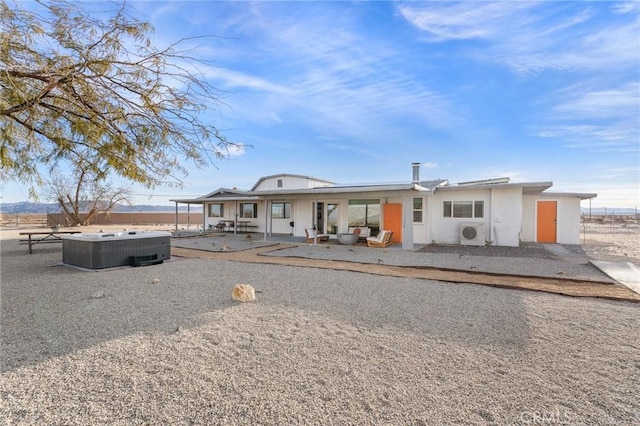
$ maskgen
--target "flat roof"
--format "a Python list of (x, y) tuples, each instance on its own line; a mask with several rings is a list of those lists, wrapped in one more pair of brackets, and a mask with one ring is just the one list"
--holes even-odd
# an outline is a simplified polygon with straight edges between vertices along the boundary
[(533, 194), (540, 193), (553, 186), (553, 182), (547, 181), (549, 182), (531, 182), (509, 183), (479, 184), (475, 184), (455, 185), (438, 187), (437, 191), (445, 190), (446, 191), (453, 191), (476, 190), (484, 189), (505, 188), (523, 188), (523, 194)]

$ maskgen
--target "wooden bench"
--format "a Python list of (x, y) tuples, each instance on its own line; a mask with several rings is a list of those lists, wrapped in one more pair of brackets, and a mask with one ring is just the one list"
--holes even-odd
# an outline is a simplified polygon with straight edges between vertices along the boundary
[[(26, 235), (29, 237), (26, 239), (20, 239), (19, 242), (21, 244), (28, 244), (29, 254), (32, 254), (33, 245), (43, 243), (53, 243), (62, 242), (62, 238), (58, 235), (68, 234), (72, 234), (81, 233), (81, 231), (38, 231), (34, 232), (21, 232), (20, 235)], [(35, 238), (33, 236), (39, 236)]]

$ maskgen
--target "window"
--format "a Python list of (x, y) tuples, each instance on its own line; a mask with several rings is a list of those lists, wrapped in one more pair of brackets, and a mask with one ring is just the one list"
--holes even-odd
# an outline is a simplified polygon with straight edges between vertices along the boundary
[(357, 227), (364, 226), (369, 227), (375, 230), (379, 229), (380, 225), (381, 208), (379, 199), (354, 199), (349, 200), (348, 213), (348, 227)]
[(423, 199), (421, 198), (413, 198), (413, 222), (416, 223), (422, 223), (423, 219)]
[(448, 218), (484, 218), (484, 201), (443, 201), (443, 217)]
[(216, 217), (220, 218), (224, 217), (224, 204), (220, 203), (216, 203), (214, 204), (209, 204), (208, 215), (210, 217)]
[(482, 218), (484, 217), (483, 210), (484, 210), (483, 201), (475, 201), (474, 204), (474, 217), (477, 218)]
[(240, 218), (257, 218), (257, 203), (240, 203)]
[(473, 202), (453, 202), (453, 216), (451, 217), (458, 218), (473, 218)]
[(277, 182), (277, 186), (278, 188), (282, 188), (283, 186), (283, 181), (282, 179), (278, 179)]
[(273, 219), (287, 219), (291, 217), (290, 211), (291, 211), (291, 202), (273, 202), (271, 208), (271, 215)]

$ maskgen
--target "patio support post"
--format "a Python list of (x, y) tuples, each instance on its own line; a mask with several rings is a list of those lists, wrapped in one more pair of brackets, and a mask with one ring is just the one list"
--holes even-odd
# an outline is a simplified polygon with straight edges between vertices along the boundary
[(265, 198), (264, 203), (265, 201), (265, 226), (263, 236), (264, 241), (267, 241), (268, 231), (268, 226), (270, 222), (270, 217), (268, 216), (269, 206), (269, 200)]
[(236, 199), (235, 204), (235, 212), (234, 229), (234, 235), (238, 234), (237, 233), (237, 223), (239, 214), (238, 213), (238, 202)]
[(178, 227), (178, 203), (176, 200), (175, 205), (175, 230), (177, 233)]
[(317, 244), (317, 231), (318, 233), (317, 226), (317, 217), (318, 201), (316, 198), (315, 200), (312, 213), (313, 215), (313, 220), (312, 220), (314, 232), (314, 245)]
[(414, 247), (413, 205), (413, 197), (414, 196), (411, 195), (403, 197), (403, 215), (402, 248), (404, 250), (409, 250), (413, 251)]

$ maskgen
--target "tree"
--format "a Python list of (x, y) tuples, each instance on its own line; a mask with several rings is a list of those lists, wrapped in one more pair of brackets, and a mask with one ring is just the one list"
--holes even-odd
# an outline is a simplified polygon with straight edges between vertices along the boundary
[(57, 202), (61, 208), (68, 225), (88, 225), (95, 216), (100, 213), (108, 213), (120, 204), (131, 204), (131, 195), (129, 190), (123, 187), (115, 189), (106, 181), (106, 176), (100, 172), (96, 174), (86, 161), (80, 160), (73, 165), (73, 177), (66, 177), (54, 172), (49, 182), (51, 198)]
[(30, 4), (33, 10), (27, 10), (16, 5), (12, 8), (3, 0), (0, 5), (0, 179), (12, 179), (33, 185), (41, 180), (40, 165), (54, 168), (62, 159), (74, 163), (81, 157), (88, 172), (99, 173), (110, 171), (127, 179), (151, 187), (161, 184), (179, 186), (187, 171), (180, 161), (189, 160), (200, 166), (211, 165), (215, 159), (228, 157), (230, 148), (242, 146), (227, 140), (216, 127), (204, 121), (206, 110), (220, 106), (218, 92), (198, 74), (198, 66), (205, 64), (179, 48), (191, 39), (182, 39), (164, 49), (153, 47), (150, 37), (152, 30), (149, 24), (129, 17), (124, 3), (109, 13), (109, 19), (100, 19), (101, 13), (86, 11), (80, 3), (38, 1)]

